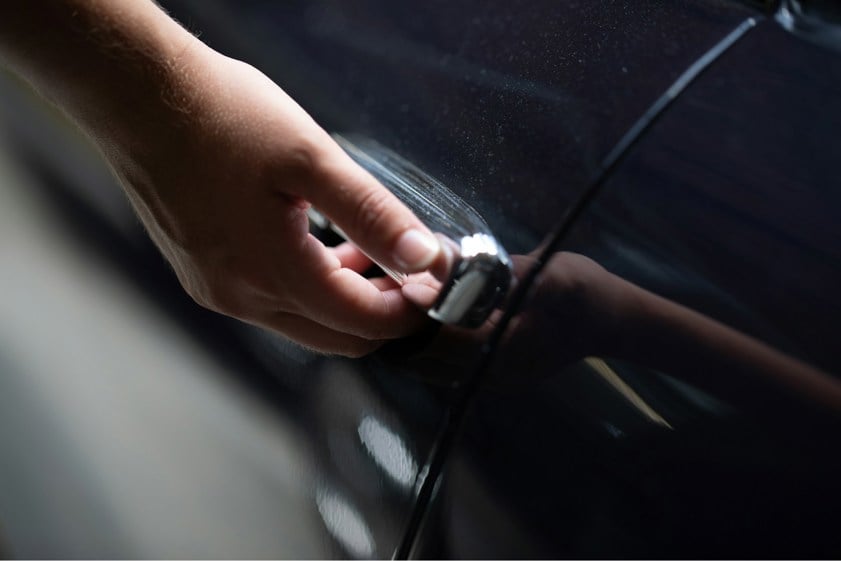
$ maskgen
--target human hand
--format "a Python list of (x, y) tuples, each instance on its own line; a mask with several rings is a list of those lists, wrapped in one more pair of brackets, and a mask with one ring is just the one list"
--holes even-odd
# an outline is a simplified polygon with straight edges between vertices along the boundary
[[(589, 257), (569, 252), (558, 252), (553, 255), (535, 280), (522, 310), (512, 318), (502, 342), (497, 371), (509, 377), (511, 372), (528, 373), (531, 378), (552, 374), (559, 368), (591, 355), (608, 356), (615, 354), (622, 325), (631, 317), (636, 306), (638, 288), (632, 284), (608, 271)], [(534, 265), (534, 258), (530, 256), (514, 256), (515, 270), (521, 277)], [(533, 364), (524, 364), (523, 360), (533, 360)]]
[(325, 352), (358, 356), (374, 350), (384, 341), (411, 333), (425, 320), (389, 278), (367, 280), (358, 273), (372, 264), (365, 255), (350, 244), (328, 249), (308, 233), (307, 207), (311, 202), (347, 233), (366, 253), (392, 269), (409, 273), (421, 271), (444, 259), (439, 243), (411, 212), (348, 157), (303, 109), (258, 70), (215, 52), (195, 38), (150, 0), (17, 0), (0, 4), (0, 60), (60, 107), (95, 141), (117, 174), (140, 217), (189, 294), (203, 306), (282, 333), (308, 347)]
[[(606, 270), (593, 260), (579, 254), (561, 252), (553, 255), (530, 287), (529, 294), (506, 326), (485, 380), (488, 385), (501, 389), (519, 385), (555, 373), (564, 366), (590, 355), (611, 356), (619, 353), (618, 342), (623, 326), (637, 316), (640, 297), (639, 288)], [(462, 380), (466, 367), (475, 365), (484, 344), (499, 327), (504, 310), (496, 310), (479, 329), (468, 329), (445, 326), (423, 351), (412, 358), (419, 361), (432, 360), (432, 369), (419, 368), (422, 377), (431, 382), (451, 384)], [(434, 296), (437, 281), (425, 273), (410, 276), (403, 289), (416, 302), (426, 306)], [(522, 279), (536, 264), (536, 255), (513, 255), (515, 277)], [(453, 365), (452, 369), (443, 368), (441, 363)]]
[(372, 265), (368, 257), (349, 243), (330, 249), (308, 233), (307, 207), (313, 203), (370, 256), (399, 271), (414, 272), (428, 268), (444, 257), (437, 241), (409, 210), (354, 162), (307, 113), (266, 76), (245, 63), (222, 56), (197, 41), (185, 50), (178, 64), (178, 78), (164, 94), (165, 105), (151, 99), (145, 107), (129, 109), (147, 115), (143, 118), (115, 119), (101, 145), (124, 185), (146, 228), (172, 266), (185, 290), (202, 306), (279, 332), (307, 347), (323, 352), (357, 356), (373, 351), (386, 340), (410, 334), (425, 321), (422, 313), (403, 296), (398, 285), (388, 278), (367, 279), (359, 274)]

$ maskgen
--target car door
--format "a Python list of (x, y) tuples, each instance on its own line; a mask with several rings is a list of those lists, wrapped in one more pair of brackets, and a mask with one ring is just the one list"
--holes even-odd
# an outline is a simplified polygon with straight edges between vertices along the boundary
[[(837, 347), (841, 232), (837, 226), (839, 144), (834, 141), (841, 117), (839, 44), (826, 41), (834, 26), (805, 33), (785, 17), (761, 19), (715, 59), (629, 148), (604, 183), (595, 183), (591, 202), (549, 248), (531, 292), (516, 315), (457, 432), (431, 511), (415, 546), (417, 555), (449, 557), (543, 556), (610, 557), (833, 556), (838, 549), (839, 496), (839, 355)], [(581, 262), (569, 259), (570, 252), (587, 256), (619, 277), (657, 295), (674, 316), (673, 329), (645, 342), (650, 319), (625, 320), (615, 331), (616, 342), (601, 341), (592, 331), (593, 309), (608, 314), (622, 303), (581, 308), (565, 280)], [(680, 343), (697, 320), (723, 334), (711, 347), (694, 334), (687, 346)], [(592, 354), (578, 361), (578, 346)], [(682, 356), (664, 360), (678, 346)]]
[[(292, 95), (328, 130), (365, 135), (378, 141), (438, 179), (483, 216), (501, 243), (513, 254), (539, 253), (553, 237), (560, 220), (602, 175), (604, 161), (655, 101), (700, 59), (759, 14), (756, 8), (729, 2), (638, 2), (631, 6), (608, 2), (473, 3), (311, 2), (194, 2), (179, 0), (165, 3), (172, 13), (214, 47), (258, 66)], [(575, 552), (524, 529), (532, 518), (515, 509), (513, 525), (494, 525), (485, 520), (451, 516), (449, 474), (435, 495), (441, 469), (459, 464), (461, 444), (450, 463), (450, 445), (474, 396), (474, 383), (491, 364), (502, 331), (434, 332), (390, 347), (365, 359), (356, 361), (312, 355), (277, 337), (199, 312), (185, 302), (155, 254), (123, 211), (102, 203), (114, 189), (104, 178), (90, 194), (80, 193), (79, 186), (91, 183), (69, 172), (78, 162), (60, 158), (63, 148), (44, 149), (44, 135), (34, 134), (23, 151), (44, 171), (61, 206), (76, 208), (84, 224), (98, 224), (92, 242), (123, 231), (119, 250), (104, 244), (108, 260), (134, 246), (128, 258), (115, 259), (130, 276), (142, 278), (165, 315), (172, 316), (214, 360), (231, 365), (229, 373), (282, 412), (281, 426), (295, 436), (287, 450), (297, 468), (265, 484), (259, 504), (276, 507), (249, 510), (250, 482), (233, 486), (231, 500), (215, 494), (213, 481), (195, 477), (191, 493), (207, 501), (188, 502), (176, 483), (201, 472), (202, 462), (176, 453), (139, 487), (156, 496), (168, 480), (178, 516), (165, 517), (158, 508), (136, 514), (146, 527), (154, 512), (178, 541), (200, 545), (212, 526), (190, 513), (215, 511), (238, 536), (245, 521), (263, 519), (248, 525), (262, 540), (206, 540), (211, 554), (221, 541), (237, 556), (260, 554), (371, 557), (408, 554), (416, 542), (426, 551), (470, 555), (470, 548), (447, 549), (459, 540), (469, 543), (490, 528), (504, 529), (520, 552)], [(224, 442), (202, 446), (228, 449), (225, 474), (247, 482), (260, 448), (235, 446), (251, 425), (235, 425), (239, 429), (221, 433)], [(116, 547), (173, 556), (180, 549), (155, 548), (163, 535), (154, 523), (145, 535), (112, 533)], [(122, 495), (109, 495), (81, 475), (72, 481), (91, 492), (79, 501), (94, 501), (117, 513), (128, 508)], [(484, 468), (494, 498), (520, 491), (488, 475), (507, 468), (497, 459)], [(511, 424), (513, 437), (493, 429), (487, 438), (504, 443), (523, 441), (519, 425)], [(503, 400), (492, 407), (507, 416), (536, 404)], [(187, 393), (174, 407), (205, 412), (201, 401)], [(269, 540), (273, 530), (301, 538), (295, 548)], [(81, 517), (79, 535), (96, 534), (95, 525)], [(54, 535), (47, 515), (33, 514), (47, 535)], [(523, 465), (516, 478), (547, 479)], [(81, 461), (80, 474), (92, 467), (109, 472), (95, 460)], [(522, 271), (520, 294), (528, 293), (529, 267)], [(441, 343), (455, 342), (438, 355), (427, 352)], [(122, 489), (136, 482), (119, 478), (112, 484)], [(27, 119), (13, 130), (32, 130)], [(167, 429), (156, 426), (149, 440)], [(555, 411), (557, 404), (539, 404)], [(159, 477), (168, 468), (171, 479)]]

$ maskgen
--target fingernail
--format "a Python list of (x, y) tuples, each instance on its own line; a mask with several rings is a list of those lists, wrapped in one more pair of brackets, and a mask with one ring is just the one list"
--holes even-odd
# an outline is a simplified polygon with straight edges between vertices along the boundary
[(400, 267), (404, 268), (404, 272), (418, 271), (427, 268), (433, 262), (440, 252), (440, 246), (438, 240), (433, 236), (419, 230), (408, 230), (400, 236), (394, 250), (394, 258), (396, 262)]

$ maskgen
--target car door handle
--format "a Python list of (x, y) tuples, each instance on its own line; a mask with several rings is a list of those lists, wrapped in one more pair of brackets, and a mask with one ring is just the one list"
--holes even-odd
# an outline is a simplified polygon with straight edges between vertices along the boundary
[[(334, 134), (334, 139), (354, 160), (393, 193), (417, 215), (426, 226), (447, 244), (452, 254), (451, 266), (428, 313), (430, 317), (443, 323), (467, 327), (478, 327), (484, 322), (506, 294), (512, 282), (512, 267), (510, 258), (479, 213), (440, 182), (392, 151), (369, 138), (357, 135), (345, 136)], [(347, 236), (315, 209), (310, 209), (310, 218), (319, 228), (330, 228), (347, 241)], [(406, 275), (377, 263), (388, 275), (401, 284), (407, 279)]]

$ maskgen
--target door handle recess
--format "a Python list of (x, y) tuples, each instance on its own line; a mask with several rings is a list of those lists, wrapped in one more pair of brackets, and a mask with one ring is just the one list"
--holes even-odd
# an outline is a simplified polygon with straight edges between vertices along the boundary
[[(443, 323), (467, 327), (478, 327), (484, 322), (508, 291), (512, 281), (512, 267), (510, 257), (494, 237), (485, 221), (473, 208), (440, 182), (395, 153), (372, 140), (358, 135), (344, 136), (334, 134), (333, 138), (354, 160), (394, 194), (420, 218), (422, 222), (446, 244), (452, 256), (450, 268), (428, 313), (430, 317)], [(316, 209), (310, 209), (310, 220), (321, 229), (330, 228), (347, 241), (347, 236)], [(407, 278), (405, 274), (376, 263), (398, 283), (403, 284)]]

